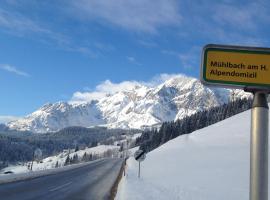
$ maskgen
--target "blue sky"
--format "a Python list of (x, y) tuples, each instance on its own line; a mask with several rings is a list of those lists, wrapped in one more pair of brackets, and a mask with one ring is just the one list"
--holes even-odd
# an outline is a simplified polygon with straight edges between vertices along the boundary
[(199, 0), (78, 0), (49, 0), (45, 1), (31, 0), (1, 0), (0, 5), (0, 88), (1, 92), (0, 105), (0, 123), (32, 112), (47, 102), (69, 101), (77, 94), (85, 94), (94, 93), (105, 85), (107, 90), (127, 85), (125, 81), (150, 81), (158, 77), (162, 78), (162, 74), (176, 74), (180, 73), (199, 78), (200, 55), (202, 47), (208, 43), (260, 46), (269, 47), (270, 23), (270, 4), (266, 1), (247, 1), (225, 0), (221, 1)]

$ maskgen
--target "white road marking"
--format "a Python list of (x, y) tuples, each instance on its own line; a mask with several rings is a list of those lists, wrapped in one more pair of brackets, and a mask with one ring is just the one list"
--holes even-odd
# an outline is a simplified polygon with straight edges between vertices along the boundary
[(69, 183), (66, 183), (62, 185), (55, 188), (50, 189), (49, 191), (52, 192), (60, 189), (73, 183), (71, 182), (67, 182)]

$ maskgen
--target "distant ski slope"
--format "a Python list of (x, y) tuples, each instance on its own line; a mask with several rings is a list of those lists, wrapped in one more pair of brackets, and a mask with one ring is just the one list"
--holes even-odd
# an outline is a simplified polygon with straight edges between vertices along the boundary
[(138, 163), (132, 157), (128, 161), (128, 175), (121, 180), (117, 197), (118, 200), (122, 200), (127, 199), (132, 200), (149, 199), (158, 199), (205, 200), (244, 200), (249, 198), (249, 159), (250, 115), (251, 111), (249, 110), (208, 127), (194, 132), (192, 134), (180, 136), (147, 154), (146, 159), (142, 164), (142, 178), (139, 180), (137, 176)]

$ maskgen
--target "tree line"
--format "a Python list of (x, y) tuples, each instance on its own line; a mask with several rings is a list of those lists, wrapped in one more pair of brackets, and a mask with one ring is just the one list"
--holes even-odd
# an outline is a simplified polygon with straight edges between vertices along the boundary
[[(75, 164), (79, 163), (93, 161), (102, 158), (111, 158), (112, 156), (117, 157), (119, 156), (119, 152), (120, 151), (116, 150), (109, 149), (104, 152), (97, 154), (99, 153), (87, 153), (85, 152), (82, 157), (79, 157), (76, 152), (73, 156), (69, 155), (66, 158), (64, 164), (64, 166)], [(59, 163), (57, 160), (55, 167), (55, 168), (60, 167), (59, 164)]]
[(224, 104), (220, 106), (211, 108), (207, 110), (199, 111), (194, 114), (190, 115), (178, 120), (169, 122), (164, 122), (159, 129), (155, 129), (144, 131), (141, 136), (141, 137), (136, 140), (136, 144), (140, 146), (140, 150), (141, 149), (147, 152), (151, 151), (170, 140), (182, 135), (191, 133), (197, 130), (218, 122), (239, 113), (247, 110), (251, 108), (252, 102), (251, 98), (245, 98), (241, 99), (238, 99), (234, 101), (229, 102), (228, 104)]
[(137, 133), (139, 131), (137, 130), (108, 129), (103, 127), (90, 128), (78, 127), (72, 127), (66, 128), (57, 132), (52, 133), (36, 134), (29, 132), (23, 132), (11, 130), (8, 129), (1, 124), (0, 131), (0, 169), (7, 166), (9, 162), (10, 163), (23, 162), (27, 162), (33, 160), (33, 152), (37, 149), (41, 149), (43, 157), (55, 155), (61, 152), (65, 149), (81, 149), (93, 147), (97, 146), (99, 144), (103, 144), (107, 145), (112, 144), (116, 141), (122, 140), (125, 135)]

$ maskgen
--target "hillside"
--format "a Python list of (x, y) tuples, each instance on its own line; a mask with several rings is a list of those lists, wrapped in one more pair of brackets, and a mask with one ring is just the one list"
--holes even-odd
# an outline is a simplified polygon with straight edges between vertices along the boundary
[[(91, 161), (98, 159), (100, 159), (106, 157), (113, 157), (111, 156), (117, 157), (119, 153), (119, 146), (113, 145), (99, 145), (99, 146), (88, 148), (83, 149), (76, 152), (74, 150), (76, 149), (71, 149), (70, 152), (66, 150), (56, 155), (47, 157), (38, 162), (37, 161), (33, 162), (33, 171), (40, 171), (57, 168), (61, 168), (65, 166), (65, 162), (68, 156), (72, 159), (75, 155), (78, 156), (78, 162), (71, 164), (76, 164), (85, 162), (90, 160), (81, 161), (83, 158), (84, 154), (90, 155), (90, 153), (92, 157)], [(2, 179), (6, 177), (7, 176), (3, 173), (6, 171), (11, 171), (15, 174), (27, 173), (32, 172), (32, 171), (27, 167), (31, 165), (31, 161), (29, 161), (29, 162), (17, 164), (18, 165), (11, 165), (7, 167), (0, 170), (0, 181), (1, 183)]]
[(249, 148), (250, 126), (250, 110), (242, 113), (210, 126), (187, 135), (179, 136), (147, 154), (146, 159), (142, 164), (142, 179), (137, 178), (138, 163), (132, 157), (128, 160), (127, 167), (127, 176), (121, 180), (116, 199), (121, 200), (127, 199), (132, 200), (149, 199), (177, 199), (192, 200), (196, 199), (205, 200), (236, 200), (249, 198)]

